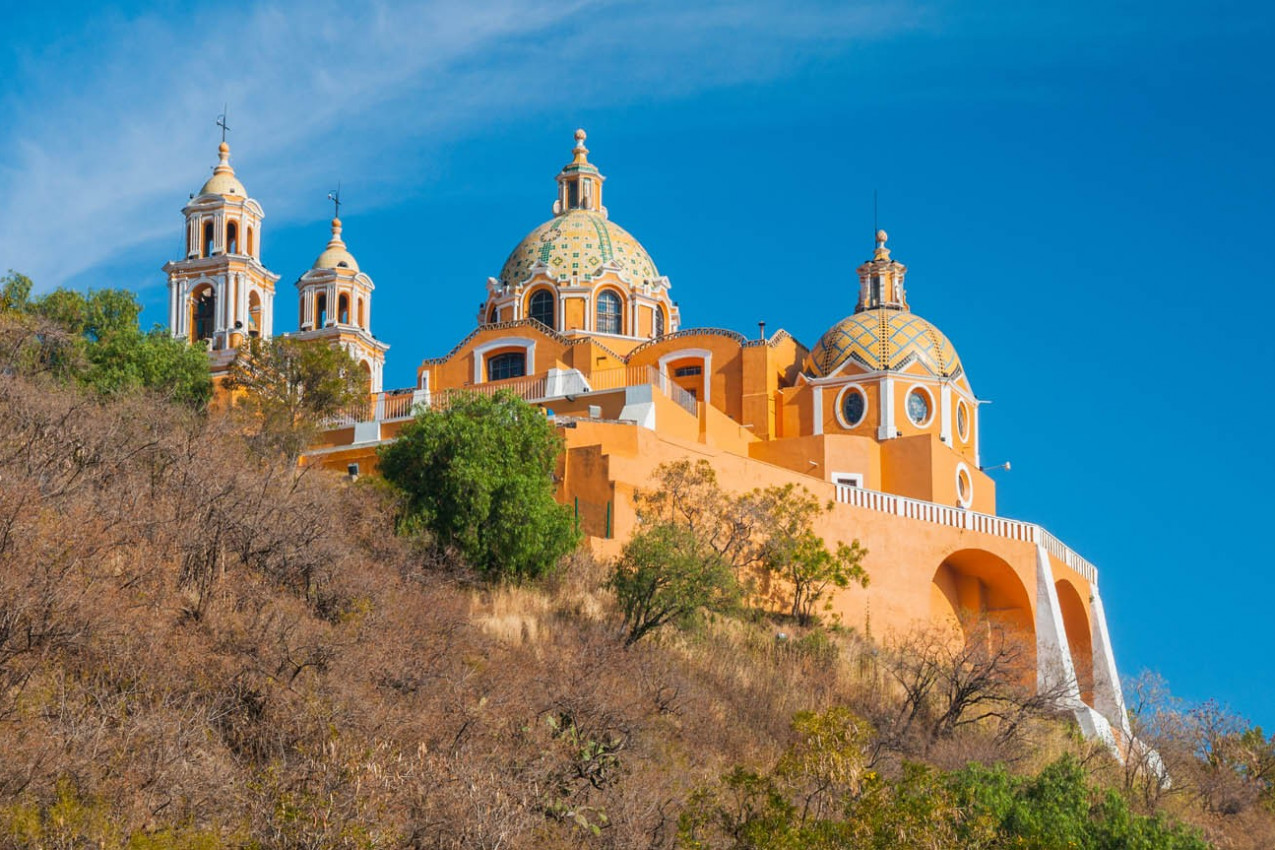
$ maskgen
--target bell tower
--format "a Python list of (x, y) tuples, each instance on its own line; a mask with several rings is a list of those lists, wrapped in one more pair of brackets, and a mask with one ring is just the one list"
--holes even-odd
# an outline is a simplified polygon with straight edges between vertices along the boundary
[[(364, 371), (368, 393), (376, 393), (382, 390), (384, 359), (389, 346), (373, 337), (370, 330), (371, 297), (374, 287), (372, 279), (362, 271), (342, 239), (342, 220), (334, 217), (331, 223), (331, 238), (311, 268), (297, 281), (299, 330), (292, 338), (311, 340), (323, 340), (346, 349)], [(331, 197), (339, 214), (339, 193)]]
[(224, 116), (218, 123), (223, 129), (218, 162), (208, 180), (182, 210), (186, 223), (182, 259), (171, 261), (162, 268), (168, 274), (169, 302), (169, 325), (172, 336), (192, 343), (205, 342), (212, 356), (214, 374), (230, 363), (235, 349), (248, 337), (271, 337), (275, 284), (279, 278), (260, 263), (263, 211), (259, 203), (248, 196), (229, 163), (230, 149), (225, 140)]

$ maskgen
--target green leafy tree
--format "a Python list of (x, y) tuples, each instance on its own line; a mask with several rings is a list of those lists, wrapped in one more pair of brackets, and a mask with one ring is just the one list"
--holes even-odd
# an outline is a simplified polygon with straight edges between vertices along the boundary
[(712, 466), (706, 461), (681, 460), (662, 464), (654, 470), (653, 485), (634, 494), (639, 526), (660, 523), (675, 525), (689, 532), (699, 550), (710, 551), (733, 569), (746, 596), (756, 595), (788, 610), (802, 625), (809, 625), (820, 602), (827, 601), (831, 589), (868, 584), (868, 576), (861, 562), (868, 552), (856, 541), (829, 549), (824, 540), (813, 531), (813, 522), (832, 507), (795, 484), (756, 489), (736, 496), (722, 491)]
[(238, 404), (256, 419), (267, 442), (291, 457), (299, 456), (325, 420), (343, 409), (366, 400), (363, 373), (347, 351), (318, 340), (297, 340), (276, 337), (269, 340), (254, 338), (239, 349), (230, 367), (226, 383), (227, 389), (241, 393)]
[(24, 359), (65, 380), (73, 380), (109, 396), (145, 388), (192, 407), (204, 407), (213, 394), (206, 354), (202, 348), (188, 346), (158, 327), (143, 333), (138, 324), (141, 308), (132, 292), (110, 289), (79, 291), (60, 288), (34, 300), (30, 298), (32, 283), (25, 276), (12, 272), (0, 280), (0, 312), (25, 324), (30, 332), (22, 341)]
[(671, 522), (659, 522), (638, 530), (626, 545), (615, 566), (610, 582), (624, 614), (624, 625), (627, 630), (626, 645), (632, 645), (649, 633), (669, 622), (689, 617), (702, 609), (723, 610), (738, 603), (740, 587), (731, 568), (722, 555), (697, 537), (691, 528)]
[(29, 297), (33, 287), (31, 279), (10, 269), (7, 275), (0, 277), (0, 313), (15, 311), (24, 311), (28, 308)]
[(424, 528), (433, 535), (437, 547), (456, 550), (473, 567), (491, 578), (537, 577), (546, 573), (579, 544), (580, 535), (570, 511), (555, 501), (553, 476), (562, 442), (543, 413), (507, 391), (490, 396), (458, 393), (446, 410), (422, 410), (379, 455), (379, 467), (385, 479), (405, 494), (405, 524)]

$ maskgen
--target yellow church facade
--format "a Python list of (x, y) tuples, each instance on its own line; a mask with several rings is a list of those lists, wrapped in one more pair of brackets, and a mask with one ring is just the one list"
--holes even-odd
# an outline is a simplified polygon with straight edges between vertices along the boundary
[[(892, 256), (884, 230), (858, 272), (858, 304), (808, 348), (783, 330), (751, 337), (718, 327), (685, 327), (670, 286), (640, 242), (613, 221), (603, 201), (604, 176), (589, 159), (584, 131), (577, 131), (570, 162), (559, 173), (551, 218), (518, 243), (496, 277), (488, 277), (473, 331), (451, 348), (421, 361), (414, 387), (383, 392), (380, 378), (387, 347), (371, 333), (371, 281), (346, 248), (338, 220), (327, 248), (297, 283), (299, 336), (344, 346), (369, 371), (369, 401), (334, 423), (305, 459), (340, 471), (373, 472), (377, 452), (420, 407), (444, 407), (452, 393), (511, 391), (546, 410), (564, 439), (556, 495), (574, 509), (594, 551), (613, 555), (635, 528), (633, 496), (662, 461), (706, 459), (728, 491), (794, 483), (834, 504), (817, 529), (829, 543), (861, 541), (871, 583), (834, 597), (833, 608), (844, 624), (881, 635), (935, 623), (960, 628), (974, 616), (1006, 621), (1026, 635), (1035, 652), (1038, 685), (1061, 692), (1086, 734), (1114, 743), (1128, 736), (1127, 720), (1095, 567), (1039, 525), (997, 515), (995, 482), (982, 468), (979, 402), (954, 345), (937, 327), (912, 311), (905, 285), (907, 267)], [(259, 265), (261, 206), (245, 198), (241, 183), (217, 172), (186, 209), (189, 256), (164, 266), (170, 277), (170, 324), (175, 336), (210, 340), (215, 372), (247, 334), (270, 335), (274, 275)], [(240, 208), (253, 213), (236, 217), (239, 255), (227, 255), (226, 225)], [(265, 311), (253, 317), (254, 291)]]

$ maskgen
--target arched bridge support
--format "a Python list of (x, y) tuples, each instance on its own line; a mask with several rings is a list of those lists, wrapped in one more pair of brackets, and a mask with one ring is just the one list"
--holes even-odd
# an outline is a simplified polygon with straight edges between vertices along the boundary
[(1095, 737), (1103, 740), (1117, 757), (1121, 757), (1121, 748), (1117, 738), (1117, 728), (1125, 741), (1129, 741), (1129, 728), (1102, 605), (1095, 585), (1090, 585), (1091, 601), (1091, 619), (1090, 626), (1094, 676), (1093, 706), (1083, 701), (1064, 621), (1049, 553), (1043, 545), (1037, 545), (1037, 597), (1036, 620), (1038, 687), (1042, 693), (1058, 693), (1060, 706), (1072, 712), (1086, 737)]

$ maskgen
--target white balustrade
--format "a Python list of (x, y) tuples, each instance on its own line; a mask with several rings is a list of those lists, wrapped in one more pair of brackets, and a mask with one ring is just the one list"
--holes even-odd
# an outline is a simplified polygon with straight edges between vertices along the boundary
[(1044, 546), (1049, 553), (1075, 571), (1092, 585), (1097, 586), (1098, 571), (1094, 565), (1068, 547), (1039, 525), (971, 511), (848, 485), (836, 484), (836, 502), (874, 511), (946, 526), (970, 530), (1006, 539), (1034, 543)]

